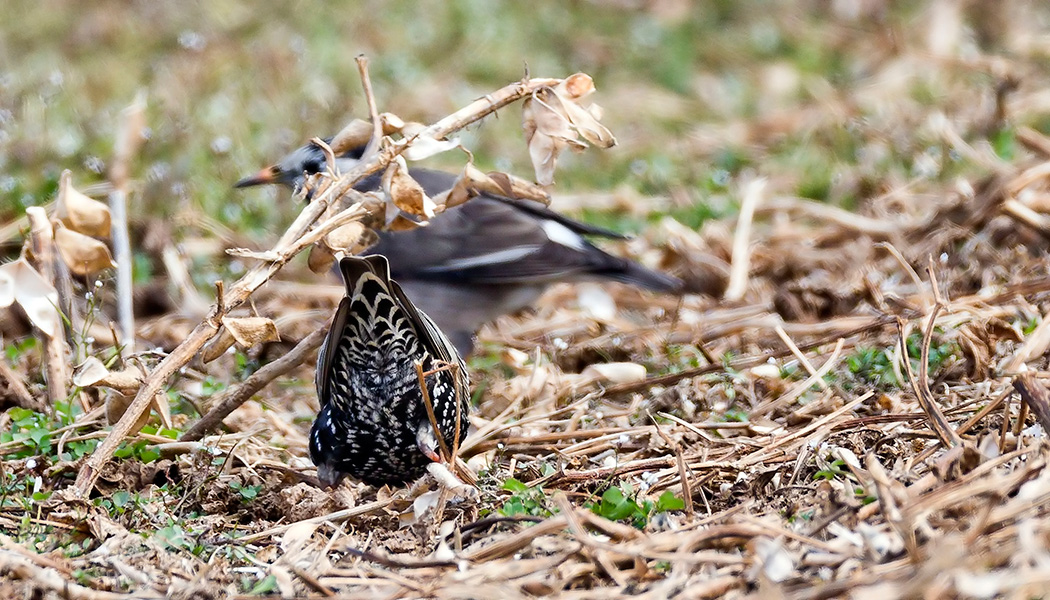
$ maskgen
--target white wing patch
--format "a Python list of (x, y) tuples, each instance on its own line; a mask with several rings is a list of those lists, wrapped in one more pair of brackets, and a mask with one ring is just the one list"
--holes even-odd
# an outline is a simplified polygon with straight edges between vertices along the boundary
[(541, 223), (542, 228), (552, 242), (581, 251), (585, 251), (584, 241), (581, 236), (562, 224), (552, 220), (543, 220)]
[(534, 245), (527, 245), (507, 249), (485, 254), (453, 260), (449, 261), (438, 267), (426, 269), (431, 272), (440, 271), (449, 271), (509, 262), (517, 260), (539, 250), (539, 247)]

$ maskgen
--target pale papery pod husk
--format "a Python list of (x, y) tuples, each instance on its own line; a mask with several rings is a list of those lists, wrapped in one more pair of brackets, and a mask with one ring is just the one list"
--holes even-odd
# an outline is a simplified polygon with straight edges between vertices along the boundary
[(308, 254), (308, 266), (311, 271), (317, 274), (327, 273), (331, 269), (335, 259), (333, 251), (327, 244), (321, 243), (317, 243), (312, 246)]
[(592, 78), (585, 73), (578, 72), (562, 80), (555, 88), (566, 97), (575, 101), (583, 98), (593, 93), (596, 89)]
[(168, 429), (173, 429), (174, 427), (173, 421), (171, 415), (171, 410), (169, 400), (167, 394), (162, 391), (158, 391), (154, 396), (152, 404), (153, 408), (156, 410), (161, 420), (162, 425)]
[(590, 365), (584, 369), (581, 375), (585, 377), (593, 377), (596, 381), (613, 384), (621, 384), (644, 381), (647, 374), (645, 366), (637, 363), (621, 362), (601, 363)]
[[(128, 408), (135, 398), (135, 394), (124, 394), (114, 390), (107, 395), (105, 402), (105, 407), (107, 422), (112, 425), (118, 422), (127, 411)], [(136, 433), (142, 429), (148, 422), (150, 414), (146, 409), (132, 427), (129, 435)]]
[(558, 112), (552, 102), (560, 107), (561, 103), (552, 89), (540, 89), (524, 101), (522, 113), (524, 133), (536, 176), (537, 183), (544, 186), (552, 185), (554, 181), (554, 173), (558, 155), (571, 143), (580, 144), (574, 140), (577, 136), (567, 116)]
[(32, 267), (25, 258), (21, 258), (0, 266), (0, 307), (16, 302), (21, 306), (34, 326), (51, 338), (61, 335), (63, 325), (61, 316), (57, 308), (59, 301), (58, 293), (54, 286)]
[(435, 215), (435, 204), (427, 195), (420, 184), (409, 175), (407, 165), (403, 157), (399, 156), (392, 161), (384, 173), (382, 180), (384, 191), (397, 208), (409, 214), (431, 218)]
[(550, 194), (543, 189), (531, 182), (516, 176), (501, 172), (491, 171), (486, 173), (486, 176), (503, 190), (502, 195), (513, 198), (533, 200), (549, 206), (551, 199)]
[(275, 323), (267, 317), (227, 317), (222, 317), (221, 322), (241, 347), (248, 348), (260, 343), (281, 341)]
[(59, 225), (55, 229), (55, 244), (63, 260), (73, 273), (80, 276), (87, 276), (109, 268), (117, 268), (108, 248), (103, 242), (63, 226)]
[(386, 226), (386, 231), (409, 231), (426, 225), (426, 222), (417, 222), (403, 215), (399, 214), (389, 221)]
[(430, 136), (419, 136), (411, 139), (411, 144), (403, 151), (401, 155), (408, 160), (417, 161), (425, 159), (441, 153), (461, 147), (461, 143), (458, 138), (453, 138), (449, 140), (439, 140)]
[(601, 115), (601, 109), (595, 105), (585, 108), (567, 98), (559, 97), (562, 109), (566, 117), (576, 129), (580, 136), (595, 146), (602, 148), (609, 148), (615, 146), (616, 140), (611, 131), (599, 122), (595, 115)]
[(109, 370), (105, 366), (99, 359), (93, 356), (89, 356), (85, 361), (75, 367), (71, 379), (72, 383), (76, 386), (81, 387), (91, 386), (102, 380), (109, 374)]
[(334, 251), (341, 251), (351, 254), (356, 254), (355, 248), (359, 248), (362, 237), (366, 235), (368, 228), (358, 221), (354, 221), (336, 228), (325, 236), (325, 244)]
[(223, 327), (215, 337), (206, 345), (202, 351), (202, 362), (206, 364), (215, 360), (221, 356), (231, 347), (237, 342), (227, 328)]
[(61, 175), (58, 198), (56, 205), (56, 216), (70, 229), (88, 236), (109, 238), (111, 227), (111, 218), (110, 209), (106, 204), (93, 199), (76, 190), (71, 183), (71, 171), (65, 170)]

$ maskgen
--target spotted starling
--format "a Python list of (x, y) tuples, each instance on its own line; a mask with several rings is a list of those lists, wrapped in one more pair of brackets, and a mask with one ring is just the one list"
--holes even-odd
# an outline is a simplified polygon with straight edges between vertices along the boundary
[[(322, 483), (333, 487), (347, 475), (370, 484), (403, 484), (421, 477), (429, 462), (442, 460), (442, 440), (449, 451), (467, 434), (469, 386), (466, 370), (454, 346), (425, 313), (417, 309), (390, 276), (388, 260), (379, 254), (363, 258), (345, 257), (339, 263), (347, 293), (341, 301), (319, 356), (315, 382), (321, 408), (310, 432), (310, 453)], [(417, 364), (422, 368), (438, 434), (432, 426), (418, 377)]]
[[(472, 351), (474, 334), (483, 324), (531, 305), (551, 283), (592, 279), (617, 281), (664, 293), (682, 292), (681, 280), (649, 269), (635, 262), (606, 253), (586, 240), (585, 235), (622, 239), (620, 234), (567, 218), (534, 201), (483, 194), (461, 205), (447, 210), (433, 219), (429, 226), (408, 231), (380, 233), (379, 243), (366, 252), (388, 256), (393, 274), (413, 301), (436, 321), (464, 356)], [(236, 183), (237, 188), (276, 182), (296, 190), (304, 184), (305, 176), (326, 169), (325, 157), (318, 146), (310, 143), (290, 153), (274, 165)], [(426, 169), (410, 169), (410, 173), (432, 197), (452, 187), (457, 177), (452, 173)], [(338, 158), (337, 167), (343, 170), (352, 167), (364, 148), (358, 148)], [(356, 187), (363, 191), (380, 189), (381, 177), (377, 174), (362, 180)]]

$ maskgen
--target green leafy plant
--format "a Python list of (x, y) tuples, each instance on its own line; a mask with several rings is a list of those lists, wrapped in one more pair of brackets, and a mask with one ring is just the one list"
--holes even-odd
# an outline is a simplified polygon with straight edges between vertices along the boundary
[(617, 487), (610, 487), (603, 493), (600, 501), (589, 505), (590, 509), (595, 513), (607, 519), (617, 521), (629, 520), (631, 524), (640, 529), (644, 528), (654, 514), (667, 511), (682, 510), (685, 505), (684, 500), (677, 497), (670, 491), (665, 491), (655, 502), (648, 500), (638, 501), (632, 485), (626, 482)]
[(499, 512), (505, 516), (525, 515), (546, 517), (552, 515), (554, 511), (550, 506), (547, 496), (541, 486), (531, 487), (514, 478), (509, 478), (502, 484), (501, 489), (512, 492), (512, 496), (504, 502)]
[(229, 482), (230, 487), (236, 491), (238, 491), (241, 497), (241, 501), (246, 503), (254, 500), (262, 489), (263, 485), (243, 485), (239, 480), (233, 480)]

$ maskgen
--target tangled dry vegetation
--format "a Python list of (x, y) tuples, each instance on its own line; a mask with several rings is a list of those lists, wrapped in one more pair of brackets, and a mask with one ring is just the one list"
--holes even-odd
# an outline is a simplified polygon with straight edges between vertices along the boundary
[[(477, 471), (479, 498), (467, 502), (425, 485), (393, 490), (347, 485), (333, 492), (319, 489), (307, 460), (307, 432), (316, 408), (309, 351), (342, 292), (340, 286), (270, 278), (288, 258), (323, 237), (308, 225), (324, 214), (329, 231), (376, 208), (365, 201), (340, 212), (351, 180), (394, 159), (388, 147), (357, 171), (329, 181), (273, 250), (236, 253), (252, 267), (237, 285), (221, 286), (214, 307), (195, 290), (165, 235), (143, 233), (182, 292), (178, 310), (136, 324), (138, 336), (160, 350), (124, 356), (107, 341), (119, 335), (91, 322), (113, 318), (112, 291), (90, 286), (74, 351), (100, 360), (75, 372), (71, 397), (39, 383), (41, 370), (60, 378), (62, 361), (31, 336), (6, 346), (4, 401), (14, 406), (1, 415), (0, 595), (87, 598), (246, 596), (500, 598), (634, 596), (650, 598), (779, 597), (1036, 597), (1050, 584), (1049, 446), (1050, 399), (1043, 376), (1050, 342), (1050, 287), (1045, 248), (1050, 231), (1050, 138), (1022, 125), (1047, 111), (1040, 69), (1028, 60), (978, 56), (963, 62), (897, 48), (871, 77), (885, 86), (827, 93), (817, 105), (719, 131), (694, 131), (696, 145), (712, 137), (742, 136), (757, 143), (801, 127), (824, 131), (852, 118), (870, 161), (916, 143), (917, 130), (940, 143), (913, 156), (912, 179), (866, 180), (864, 164), (833, 182), (863, 197), (856, 213), (791, 195), (794, 181), (778, 176), (745, 179), (725, 191), (740, 202), (740, 213), (693, 230), (668, 217), (620, 249), (682, 276), (697, 293), (678, 298), (652, 296), (621, 286), (555, 286), (529, 314), (504, 318), (481, 331), (482, 352), (472, 362), (478, 408), (460, 454)], [(961, 106), (922, 107), (895, 101), (894, 76), (922, 61), (932, 61)], [(421, 135), (437, 140), (506, 99), (522, 98), (548, 82), (515, 84)], [(198, 354), (222, 327), (246, 346), (203, 364)], [(271, 316), (279, 341), (237, 329)], [(232, 244), (187, 240), (185, 252), (218, 255)], [(607, 201), (600, 197), (557, 198), (559, 211)], [(201, 416), (218, 409), (222, 432), (203, 427)], [(143, 426), (138, 417), (152, 405), (157, 413)], [(52, 227), (37, 215), (34, 232)]]

